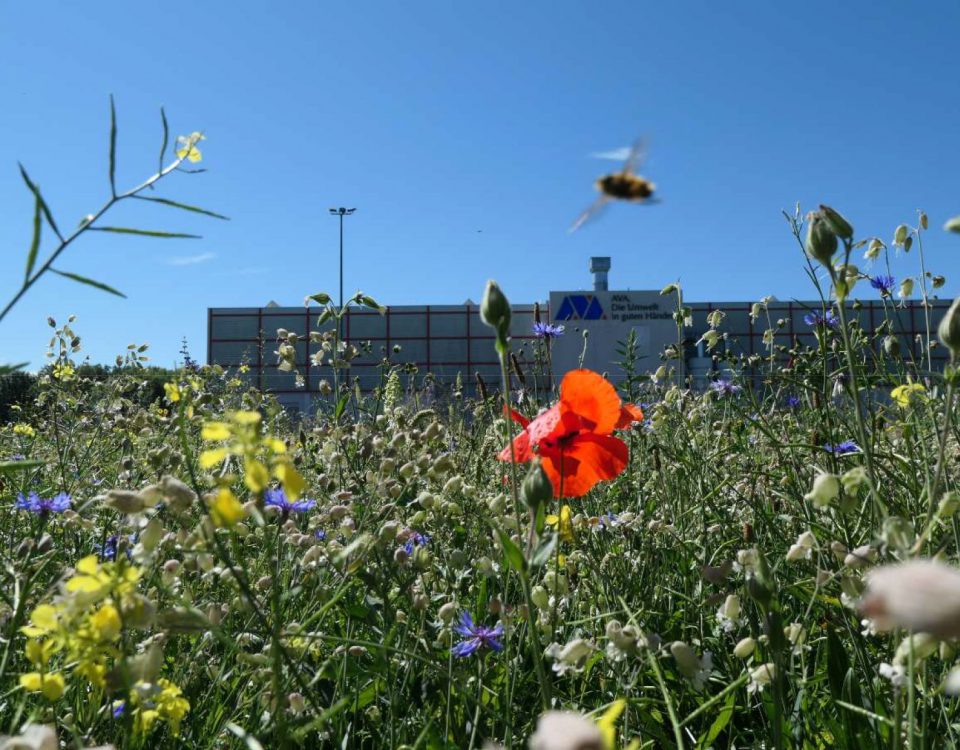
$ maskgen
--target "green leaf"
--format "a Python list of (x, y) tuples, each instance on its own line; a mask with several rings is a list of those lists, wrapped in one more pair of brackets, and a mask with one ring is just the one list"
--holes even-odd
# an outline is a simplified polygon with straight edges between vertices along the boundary
[(134, 235), (164, 238), (185, 238), (200, 239), (201, 237), (197, 235), (182, 233), (174, 233), (155, 230), (145, 230), (132, 228), (118, 227), (88, 227), (92, 230)]
[(22, 164), (18, 163), (21, 174), (26, 184), (31, 191), (40, 202), (44, 216), (51, 228), (62, 242), (63, 238), (55, 222), (48, 206), (44, 200), (37, 185), (33, 183)]
[(35, 194), (35, 209), (33, 223), (33, 235), (27, 260), (25, 276), (25, 281), (29, 281), (29, 279), (35, 264), (40, 244), (42, 223), (41, 218), (42, 205), (39, 196)]
[(522, 552), (519, 548), (502, 529), (494, 525), (494, 528), (498, 536), (506, 558), (511, 567), (520, 572), (524, 572), (526, 568), (526, 562)]
[(55, 269), (51, 267), (49, 270), (56, 274), (83, 284), (89, 285), (120, 297), (126, 298), (125, 294), (104, 283), (76, 274)]
[(350, 394), (344, 394), (339, 400), (335, 408), (334, 419), (335, 422), (339, 421), (344, 412), (350, 397)]
[(204, 209), (170, 200), (165, 198), (137, 195), (133, 197), (140, 199), (153, 202), (205, 215), (224, 220), (229, 220), (229, 217)]
[(109, 99), (110, 101), (110, 121), (111, 119), (110, 134), (109, 163), (109, 177), (112, 195), (116, 196), (115, 174), (116, 160), (116, 147), (117, 133), (116, 116), (113, 95), (111, 94)]
[(158, 173), (162, 173), (164, 168), (164, 160), (169, 141), (169, 129), (168, 124), (163, 107), (161, 107), (160, 111), (163, 130), (163, 134), (162, 143), (159, 156)]
[(530, 561), (530, 567), (535, 568), (544, 565), (551, 557), (556, 546), (558, 538), (556, 534), (552, 534), (549, 538), (538, 545), (533, 554)]
[(10, 474), (20, 470), (25, 470), (35, 468), (44, 464), (44, 462), (39, 460), (23, 460), (21, 461), (10, 461), (0, 462), (0, 474)]
[(731, 692), (713, 723), (704, 738), (698, 742), (698, 746), (706, 748), (711, 747), (717, 738), (729, 723), (733, 715), (736, 701), (736, 694)]
[(9, 365), (0, 365), (0, 377), (7, 375), (20, 370), (24, 368), (28, 363), (26, 362), (22, 362), (17, 364)]

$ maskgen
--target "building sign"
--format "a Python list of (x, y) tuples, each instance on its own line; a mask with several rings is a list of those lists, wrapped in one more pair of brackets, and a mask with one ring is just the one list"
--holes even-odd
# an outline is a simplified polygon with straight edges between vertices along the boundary
[(660, 301), (652, 302), (647, 300), (649, 293), (643, 293), (642, 300), (634, 294), (629, 293), (611, 293), (609, 306), (610, 312), (609, 318), (614, 321), (630, 322), (634, 321), (667, 320), (672, 319), (672, 311), (662, 310)]

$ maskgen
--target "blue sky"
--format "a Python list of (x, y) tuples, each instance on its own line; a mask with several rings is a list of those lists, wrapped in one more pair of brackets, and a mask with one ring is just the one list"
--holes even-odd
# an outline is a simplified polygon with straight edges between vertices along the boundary
[[(89, 357), (109, 362), (131, 342), (150, 343), (156, 364), (171, 365), (185, 335), (196, 358), (205, 355), (206, 307), (301, 303), (305, 294), (337, 287), (337, 221), (327, 215), (328, 206), (357, 206), (347, 225), (345, 283), (388, 304), (455, 303), (480, 297), (486, 278), (495, 277), (516, 302), (545, 298), (549, 290), (585, 287), (589, 255), (612, 255), (611, 287), (657, 288), (679, 277), (691, 300), (754, 300), (766, 294), (809, 299), (810, 287), (780, 209), (826, 202), (845, 212), (860, 234), (890, 238), (898, 222), (915, 222), (918, 207), (930, 214), (927, 266), (947, 276), (946, 297), (959, 291), (960, 239), (939, 231), (945, 219), (960, 212), (960, 100), (957, 96), (959, 5), (953, 2), (661, 3), (618, 2), (352, 3), (219, 1), (180, 5), (119, 2), (7, 2), (0, 31), (0, 204), (0, 299), (16, 292), (30, 238), (32, 203), (16, 169), (19, 159), (40, 185), (63, 227), (71, 227), (107, 198), (108, 95), (116, 97), (119, 123), (118, 185), (128, 187), (149, 175), (160, 145), (159, 107), (165, 106), (174, 134), (204, 129), (204, 175), (174, 175), (155, 194), (225, 212), (231, 222), (209, 220), (159, 206), (119, 206), (109, 224), (203, 234), (201, 240), (165, 240), (92, 234), (67, 251), (59, 267), (99, 279), (128, 293), (125, 301), (55, 277), (41, 281), (0, 326), (0, 360), (42, 362), (48, 335), (46, 317), (74, 314)], [(619, 204), (572, 236), (565, 230), (593, 197), (592, 179), (614, 166), (589, 154), (622, 146), (647, 133), (651, 151), (643, 172), (657, 183), (663, 202), (650, 208)], [(917, 274), (916, 251), (894, 261), (896, 276)]]

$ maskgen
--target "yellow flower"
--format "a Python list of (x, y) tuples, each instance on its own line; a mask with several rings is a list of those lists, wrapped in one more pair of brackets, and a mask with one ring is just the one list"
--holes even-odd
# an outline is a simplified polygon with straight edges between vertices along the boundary
[(68, 363), (58, 363), (53, 367), (52, 374), (53, 378), (59, 380), (66, 382), (72, 379), (75, 373), (75, 369)]
[(209, 469), (220, 464), (226, 459), (228, 452), (226, 448), (217, 448), (203, 451), (199, 457), (199, 462), (202, 469)]
[(95, 638), (101, 641), (112, 641), (119, 637), (122, 627), (122, 622), (119, 614), (116, 608), (110, 604), (106, 604), (91, 616), (89, 622)]
[(561, 541), (569, 542), (573, 542), (575, 538), (572, 521), (572, 512), (569, 505), (562, 505), (559, 516), (554, 514), (548, 515), (545, 520), (546, 524), (553, 526), (558, 524), (558, 534)]
[(283, 486), (284, 492), (289, 500), (293, 501), (299, 498), (305, 488), (306, 484), (305, 480), (292, 464), (286, 462), (276, 463), (274, 470), (274, 476), (280, 481)]
[(22, 627), (21, 630), (26, 636), (33, 638), (46, 635), (56, 630), (57, 624), (58, 610), (54, 607), (50, 605), (40, 605), (34, 609), (31, 615), (32, 625)]
[(220, 488), (210, 506), (211, 517), (215, 526), (231, 528), (246, 515), (244, 508), (233, 493), (227, 488)]
[(177, 140), (178, 142), (178, 148), (176, 154), (179, 159), (187, 159), (192, 163), (196, 163), (201, 161), (202, 157), (201, 151), (195, 145), (206, 138), (201, 133), (194, 131), (190, 136), (179, 136)]
[(181, 390), (179, 386), (176, 382), (169, 382), (164, 384), (164, 389), (168, 400), (172, 403), (178, 402), (181, 398)]
[(926, 390), (924, 386), (918, 383), (909, 383), (898, 386), (891, 391), (891, 397), (897, 405), (903, 408), (908, 407), (913, 399), (923, 394)]
[(62, 675), (58, 673), (53, 673), (43, 674), (39, 672), (30, 672), (22, 675), (19, 679), (19, 685), (29, 692), (41, 692), (49, 701), (54, 701), (60, 698), (63, 694), (65, 690), (65, 681)]
[(615, 746), (616, 732), (615, 726), (619, 717), (626, 707), (626, 700), (622, 699), (618, 699), (612, 703), (596, 723), (603, 737), (604, 745), (607, 750), (614, 750)]
[(238, 411), (231, 414), (231, 418), (236, 424), (245, 426), (252, 425), (256, 425), (260, 423), (262, 419), (261, 414), (255, 411)]
[(254, 493), (262, 493), (266, 488), (269, 481), (269, 473), (264, 464), (255, 459), (247, 458), (244, 463), (244, 481), (247, 487)]
[(35, 437), (36, 433), (35, 429), (27, 423), (16, 423), (13, 428), (14, 434), (32, 438)]
[(208, 422), (203, 425), (201, 435), (202, 439), (208, 441), (220, 441), (229, 439), (232, 433), (229, 425), (222, 422)]

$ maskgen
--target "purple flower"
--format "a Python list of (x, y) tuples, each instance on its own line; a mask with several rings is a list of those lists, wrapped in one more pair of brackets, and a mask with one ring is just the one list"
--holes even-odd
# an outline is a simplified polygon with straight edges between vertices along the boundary
[(792, 409), (798, 408), (802, 402), (798, 396), (794, 395), (788, 395), (784, 400), (784, 404), (787, 408)]
[(461, 615), (460, 624), (454, 627), (455, 631), (466, 638), (451, 649), (453, 655), (461, 658), (470, 656), (483, 646), (498, 652), (503, 649), (503, 645), (498, 639), (503, 636), (503, 626), (501, 622), (492, 628), (480, 625), (475, 625), (469, 612), (465, 612)]
[(738, 395), (742, 391), (742, 387), (725, 378), (721, 378), (710, 383), (709, 388), (719, 396), (724, 397)]
[(872, 287), (880, 292), (882, 296), (888, 296), (890, 295), (895, 284), (895, 278), (890, 275), (878, 275), (870, 279), (870, 283)]
[(16, 508), (34, 513), (43, 516), (49, 515), (51, 513), (61, 513), (71, 507), (71, 497), (66, 493), (60, 493), (49, 499), (43, 499), (35, 492), (31, 491), (26, 498), (21, 494), (19, 494), (15, 504)]
[(821, 327), (828, 327), (832, 329), (837, 329), (840, 323), (839, 319), (835, 315), (832, 310), (827, 310), (825, 315), (818, 311), (812, 311), (804, 316), (804, 321), (808, 326), (820, 328)]
[(426, 545), (430, 540), (430, 536), (411, 530), (410, 535), (404, 545), (404, 548), (408, 556), (413, 554), (414, 548)]
[(315, 538), (320, 541), (324, 541), (327, 536), (326, 531), (322, 529), (317, 529), (314, 534)]
[(621, 522), (619, 516), (612, 512), (607, 512), (607, 513), (598, 517), (598, 529), (617, 527)]
[(842, 456), (860, 452), (859, 446), (852, 440), (848, 440), (835, 444), (824, 444), (823, 449), (838, 456)]
[(535, 322), (533, 326), (533, 332), (535, 337), (540, 338), (552, 339), (563, 335), (565, 330), (563, 325), (540, 322)]
[(113, 719), (119, 719), (124, 713), (126, 706), (126, 701), (117, 701), (114, 705), (112, 712)]
[(289, 501), (282, 488), (272, 488), (266, 490), (264, 504), (268, 506), (279, 508), (285, 516), (293, 512), (301, 513), (309, 510), (316, 505), (316, 501), (312, 499), (306, 499), (294, 502)]
[[(100, 559), (106, 562), (111, 562), (116, 560), (118, 548), (119, 539), (117, 535), (113, 534), (108, 536), (103, 545), (98, 548)], [(132, 534), (128, 536), (129, 544), (136, 544), (136, 535)], [(130, 559), (132, 555), (132, 550), (128, 544), (125, 551), (127, 558)]]

